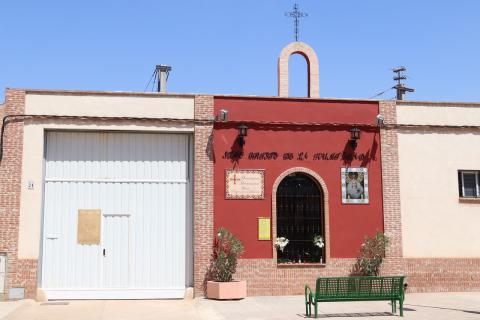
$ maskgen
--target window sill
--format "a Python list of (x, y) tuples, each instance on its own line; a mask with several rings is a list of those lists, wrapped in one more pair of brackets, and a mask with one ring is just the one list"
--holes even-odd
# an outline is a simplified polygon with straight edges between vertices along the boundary
[(459, 198), (459, 202), (462, 203), (479, 203), (480, 205), (480, 198)]
[(277, 267), (282, 268), (299, 268), (318, 267), (322, 267), (322, 268), (326, 267), (326, 263), (277, 263)]

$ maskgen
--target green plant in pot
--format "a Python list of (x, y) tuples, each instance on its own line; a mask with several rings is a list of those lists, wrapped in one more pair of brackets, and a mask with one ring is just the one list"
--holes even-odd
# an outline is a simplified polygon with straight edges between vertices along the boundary
[(382, 263), (385, 256), (385, 252), (389, 244), (389, 239), (386, 235), (381, 232), (377, 232), (374, 237), (365, 237), (364, 241), (360, 248), (360, 252), (353, 270), (351, 275), (374, 276), (378, 276), (380, 273), (380, 268)]
[(246, 297), (246, 281), (237, 281), (232, 278), (236, 271), (238, 259), (244, 250), (243, 244), (230, 232), (224, 228), (219, 228), (215, 238), (214, 244), (206, 279), (207, 280), (206, 289), (207, 297), (213, 299), (218, 299), (222, 300), (227, 299), (241, 299)]

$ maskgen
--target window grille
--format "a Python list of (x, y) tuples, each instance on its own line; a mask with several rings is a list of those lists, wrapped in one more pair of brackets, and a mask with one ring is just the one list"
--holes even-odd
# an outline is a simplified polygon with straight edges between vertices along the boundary
[(325, 245), (323, 201), (323, 195), (320, 188), (314, 180), (305, 174), (297, 173), (288, 176), (281, 182), (277, 190), (277, 237), (284, 237), (289, 240), (288, 244), (283, 251), (278, 250), (278, 263), (316, 263), (325, 262), (325, 246), (321, 247), (314, 245), (313, 240), (315, 236), (321, 236)]

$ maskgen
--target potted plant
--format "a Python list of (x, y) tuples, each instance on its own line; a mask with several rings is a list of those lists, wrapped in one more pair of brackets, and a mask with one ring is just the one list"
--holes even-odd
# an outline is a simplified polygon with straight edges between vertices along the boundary
[(237, 261), (244, 249), (243, 245), (234, 235), (224, 228), (220, 228), (217, 233), (213, 247), (212, 255), (210, 261), (210, 265), (207, 274), (206, 292), (207, 298), (223, 300), (230, 299), (242, 299), (246, 297), (246, 281), (233, 280), (233, 276), (236, 271)]
[(382, 263), (385, 256), (385, 251), (389, 245), (389, 238), (384, 234), (378, 231), (375, 236), (371, 237), (366, 237), (360, 248), (360, 254), (357, 258), (356, 263), (351, 275), (372, 276), (378, 276), (380, 273), (380, 268)]

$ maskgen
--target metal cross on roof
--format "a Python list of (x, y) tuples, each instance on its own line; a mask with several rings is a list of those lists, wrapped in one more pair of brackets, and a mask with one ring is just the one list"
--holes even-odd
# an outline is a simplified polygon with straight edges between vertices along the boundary
[(294, 18), (294, 31), (295, 41), (298, 41), (299, 35), (299, 18), (306, 17), (309, 15), (306, 13), (300, 12), (298, 9), (298, 5), (296, 2), (293, 7), (293, 10), (294, 11), (285, 13), (286, 16)]

